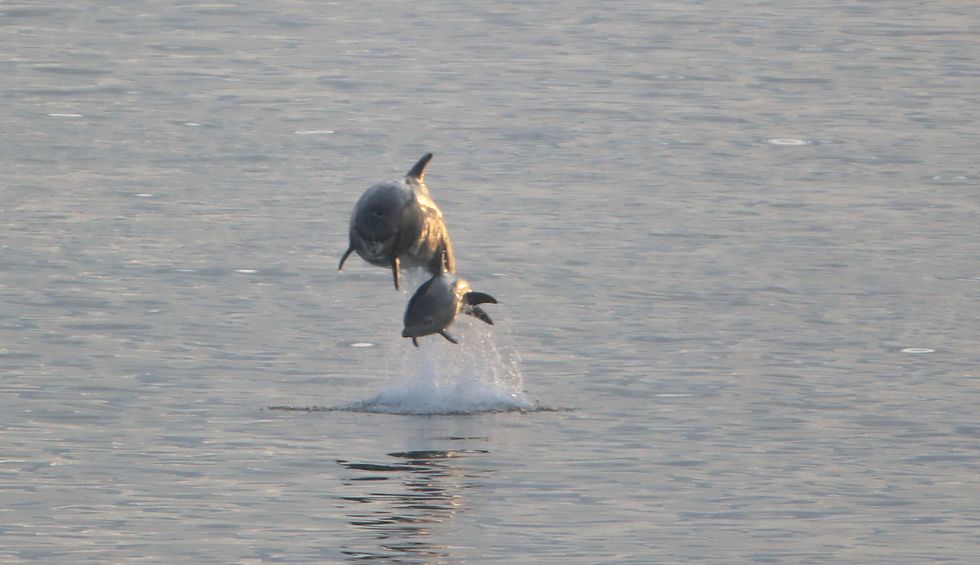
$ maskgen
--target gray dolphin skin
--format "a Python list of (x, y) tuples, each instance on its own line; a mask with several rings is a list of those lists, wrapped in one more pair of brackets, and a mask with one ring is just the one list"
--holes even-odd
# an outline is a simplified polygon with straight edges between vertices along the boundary
[(418, 347), (417, 337), (438, 333), (450, 342), (457, 344), (457, 340), (447, 333), (446, 329), (456, 318), (460, 312), (473, 316), (488, 324), (493, 324), (492, 320), (479, 305), (485, 303), (497, 303), (497, 300), (488, 294), (472, 291), (467, 281), (452, 273), (444, 272), (432, 277), (418, 288), (408, 303), (404, 317), (404, 326), (402, 337), (411, 338), (415, 346)]
[(455, 273), (455, 264), (450, 240), (441, 211), (432, 199), (424, 182), (424, 170), (433, 155), (427, 152), (409, 171), (404, 179), (383, 181), (368, 188), (356, 203), (350, 219), (349, 246), (339, 262), (338, 270), (342, 270), (345, 260), (354, 251), (369, 264), (392, 269), (395, 288), (399, 288), (401, 268), (423, 267), (431, 274), (439, 274), (444, 270)]

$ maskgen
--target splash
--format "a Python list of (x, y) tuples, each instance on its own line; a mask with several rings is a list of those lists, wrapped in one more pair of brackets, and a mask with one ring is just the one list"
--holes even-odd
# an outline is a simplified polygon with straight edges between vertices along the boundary
[(406, 340), (402, 350), (401, 367), (397, 369), (400, 382), (366, 400), (347, 407), (352, 410), (398, 414), (455, 414), (528, 410), (534, 407), (523, 392), (523, 378), (519, 368), (519, 357), (512, 347), (497, 345), (495, 328), (475, 321), (462, 315), (449, 330), (460, 340), (459, 346), (452, 344), (437, 335), (419, 339), (419, 349)]

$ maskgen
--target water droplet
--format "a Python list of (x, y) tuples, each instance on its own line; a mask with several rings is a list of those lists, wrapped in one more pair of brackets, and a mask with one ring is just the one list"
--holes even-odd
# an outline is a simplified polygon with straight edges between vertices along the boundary
[(256, 274), (258, 270), (250, 269), (236, 269), (235, 271), (236, 273), (247, 274)]
[(365, 342), (356, 342), (350, 344), (350, 347), (359, 348), (373, 347), (374, 345), (373, 343)]
[(292, 132), (296, 135), (304, 135), (325, 134), (331, 134), (336, 133), (332, 130), (299, 130)]
[(904, 353), (915, 354), (921, 354), (932, 353), (936, 351), (934, 349), (913, 347), (904, 348), (900, 351)]
[(185, 122), (184, 125), (192, 127), (200, 127), (201, 125), (200, 123), (192, 122)]
[(73, 113), (48, 113), (47, 115), (51, 117), (85, 117), (81, 114)]
[(801, 146), (808, 145), (811, 143), (809, 141), (801, 139), (787, 138), (773, 138), (767, 140), (767, 143), (775, 145), (784, 146)]

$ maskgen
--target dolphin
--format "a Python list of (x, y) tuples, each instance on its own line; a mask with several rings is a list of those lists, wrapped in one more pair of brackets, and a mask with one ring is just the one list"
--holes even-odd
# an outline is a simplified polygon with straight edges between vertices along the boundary
[(450, 272), (441, 272), (420, 285), (409, 301), (404, 316), (404, 326), (402, 337), (411, 338), (414, 345), (418, 347), (417, 338), (427, 335), (437, 333), (456, 345), (457, 340), (446, 332), (446, 328), (453, 322), (460, 312), (473, 316), (488, 324), (493, 325), (493, 321), (479, 305), (485, 303), (498, 303), (495, 298), (485, 293), (472, 291), (467, 281)]
[(450, 240), (441, 211), (431, 197), (424, 181), (424, 170), (433, 155), (427, 152), (408, 172), (404, 179), (383, 181), (368, 188), (356, 203), (350, 218), (349, 246), (339, 262), (338, 270), (342, 270), (345, 261), (354, 251), (369, 264), (392, 269), (395, 288), (399, 288), (401, 268), (424, 267), (430, 274), (439, 274), (444, 270), (455, 273), (455, 263)]

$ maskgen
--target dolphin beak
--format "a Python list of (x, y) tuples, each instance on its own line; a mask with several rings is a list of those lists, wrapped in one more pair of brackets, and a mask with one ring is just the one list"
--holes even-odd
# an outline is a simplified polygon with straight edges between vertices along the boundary
[(402, 337), (407, 338), (416, 338), (424, 336), (433, 332), (424, 326), (415, 325), (413, 326), (406, 326), (402, 331)]
[(402, 337), (407, 338), (411, 338), (412, 342), (415, 346), (415, 347), (419, 347), (418, 339), (419, 335), (414, 332), (410, 332), (408, 328), (405, 328), (402, 333)]

